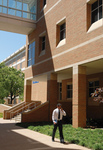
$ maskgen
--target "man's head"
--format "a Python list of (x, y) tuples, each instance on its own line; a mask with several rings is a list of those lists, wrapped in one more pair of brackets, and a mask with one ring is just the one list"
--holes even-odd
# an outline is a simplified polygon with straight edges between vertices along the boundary
[(57, 105), (58, 110), (59, 109), (61, 109), (61, 105), (62, 106), (59, 102)]

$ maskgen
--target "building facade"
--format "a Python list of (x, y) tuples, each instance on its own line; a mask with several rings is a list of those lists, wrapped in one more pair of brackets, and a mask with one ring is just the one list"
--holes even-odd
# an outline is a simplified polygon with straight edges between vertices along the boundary
[[(12, 54), (3, 61), (1, 62), (5, 63), (5, 65), (9, 67), (13, 67), (18, 70), (21, 70), (24, 74), (25, 72), (25, 57), (26, 49), (26, 45), (25, 45), (22, 47), (14, 53)], [(12, 104), (17, 104), (21, 102), (22, 101), (18, 98), (20, 97), (17, 97), (13, 100)], [(10, 97), (6, 97), (8, 98), (5, 98), (5, 104), (11, 104), (11, 100)]]
[[(43, 104), (37, 109), (27, 113), (22, 113), (22, 122), (49, 121), (51, 121), (52, 112), (58, 102), (60, 102), (67, 113), (68, 116), (72, 117), (72, 121), (73, 127), (86, 127), (86, 118), (96, 118), (103, 119), (103, 104), (101, 103), (94, 102), (91, 96), (95, 89), (99, 87), (103, 87), (103, 22), (103, 0), (39, 0), (35, 0), (33, 4), (35, 3), (36, 16), (31, 19), (26, 17), (26, 21), (22, 15), (22, 28), (17, 28), (20, 27), (19, 21), (16, 27), (13, 19), (12, 24), (12, 29), (5, 27), (1, 25), (2, 30), (12, 30), (12, 32), (19, 32), (24, 34), (27, 33), (25, 64), (25, 75), (24, 96), (25, 102), (37, 101), (41, 101)], [(24, 11), (24, 3), (29, 3), (29, 1), (23, 0), (17, 2), (22, 3), (22, 14)], [(31, 15), (32, 9), (27, 10)], [(2, 22), (6, 22), (2, 19), (1, 17)], [(14, 27), (18, 29), (15, 31)], [(7, 10), (9, 7), (7, 5)], [(14, 10), (17, 11), (17, 8)]]
[[(49, 103), (44, 107), (47, 112), (48, 110), (48, 115), (44, 116), (45, 112), (42, 113), (42, 117), (45, 120), (51, 120), (51, 115), (53, 110), (58, 102), (62, 103), (63, 107), (66, 111), (69, 116), (72, 116), (73, 124), (74, 127), (86, 127), (86, 118), (103, 118), (103, 104), (101, 103), (94, 102), (91, 95), (97, 87), (103, 87), (103, 38), (103, 0), (65, 0), (54, 0), (52, 1), (48, 0), (44, 1), (42, 0), (38, 0), (37, 7), (37, 16), (36, 29), (31, 33), (27, 37), (26, 61), (25, 78), (25, 101), (37, 100), (36, 99), (37, 92), (39, 95), (39, 100), (44, 101)], [(24, 121), (31, 121), (27, 118), (32, 118), (33, 113), (24, 116)], [(35, 86), (39, 86), (40, 91), (35, 90)], [(33, 81), (38, 81), (33, 88)], [(43, 92), (45, 87), (45, 93)], [(37, 118), (33, 119), (37, 121)]]
[(18, 70), (21, 69), (21, 71), (25, 72), (25, 57), (26, 49), (26, 45), (22, 47), (18, 50), (12, 54), (4, 60), (2, 61), (4, 62), (6, 66), (11, 67), (13, 67)]

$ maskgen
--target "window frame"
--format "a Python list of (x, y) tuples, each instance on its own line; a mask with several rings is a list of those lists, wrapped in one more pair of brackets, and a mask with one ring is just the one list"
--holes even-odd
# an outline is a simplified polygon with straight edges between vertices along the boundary
[[(95, 2), (91, 4), (91, 24), (92, 24), (103, 18), (103, 0), (102, 0), (102, 4), (99, 4), (99, 1), (101, 0), (96, 0)], [(97, 13), (97, 19), (95, 20), (93, 20), (92, 16), (93, 18), (93, 14), (96, 10), (97, 11), (96, 15)], [(102, 15), (100, 19), (100, 12), (99, 11), (101, 7), (102, 9)], [(92, 8), (95, 3), (97, 3), (96, 9), (95, 7), (94, 9)]]
[[(66, 88), (67, 94), (66, 98), (67, 96), (67, 99), (72, 99), (73, 95), (73, 89), (72, 84), (67, 84)], [(68, 90), (70, 93), (70, 97), (68, 97)], [(70, 86), (69, 90), (68, 87), (68, 86)]]
[[(66, 17), (62, 18), (61, 20), (56, 23), (56, 46), (57, 48), (65, 44), (66, 43)], [(64, 30), (65, 33), (63, 33), (65, 36), (64, 38), (61, 38), (61, 35)], [(65, 28), (61, 30), (60, 29), (63, 24), (65, 24)]]
[[(45, 50), (46, 42), (46, 36), (45, 35), (41, 37), (41, 52)], [(43, 40), (43, 38), (44, 38), (44, 39)]]
[(62, 100), (62, 82), (59, 82), (59, 100)]
[[(36, 44), (35, 40), (33, 41), (28, 45), (28, 61), (27, 61), (27, 66), (29, 67), (29, 66), (33, 66), (35, 64), (35, 44)], [(29, 54), (31, 55), (29, 59)], [(33, 47), (32, 44), (33, 44)], [(33, 48), (34, 48), (34, 51)], [(34, 53), (34, 56), (33, 56)], [(29, 62), (30, 62), (30, 65)], [(31, 52), (29, 53), (29, 52)], [(34, 44), (33, 43), (34, 43)], [(31, 53), (31, 54), (30, 53)], [(33, 63), (32, 63), (33, 62)]]
[[(94, 89), (93, 92), (94, 93), (97, 87), (98, 88), (100, 87), (100, 83), (99, 80), (91, 80), (93, 81), (88, 81), (88, 96), (90, 99), (92, 92), (90, 95), (90, 89)], [(89, 84), (90, 86), (90, 82), (94, 83), (92, 84), (94, 85), (90, 87)], [(95, 82), (99, 82), (99, 85), (95, 85)]]
[[(61, 41), (66, 38), (66, 23), (65, 22), (61, 25), (60, 26), (60, 39), (59, 40)], [(64, 24), (64, 28), (62, 30), (62, 27)]]

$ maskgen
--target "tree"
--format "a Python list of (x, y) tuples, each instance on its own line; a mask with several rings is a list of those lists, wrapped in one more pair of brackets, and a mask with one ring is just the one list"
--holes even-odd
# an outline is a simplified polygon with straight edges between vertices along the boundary
[(103, 86), (102, 88), (98, 88), (94, 91), (95, 92), (91, 94), (92, 96), (94, 101), (96, 102), (103, 103)]
[[(1, 66), (0, 70), (1, 74), (0, 78), (1, 86), (1, 87), (3, 91), (3, 98), (5, 94), (5, 97), (10, 96), (11, 101), (11, 105), (13, 100), (13, 99), (18, 96), (21, 95), (22, 95), (24, 88), (24, 73), (21, 72), (21, 70), (18, 70), (12, 67), (8, 67), (3, 64), (0, 64)], [(2, 93), (0, 94), (1, 96), (2, 94)]]
[(8, 71), (8, 67), (5, 66), (4, 63), (0, 63), (0, 103), (4, 103), (4, 97), (7, 97), (9, 93), (5, 88), (4, 89), (6, 75)]

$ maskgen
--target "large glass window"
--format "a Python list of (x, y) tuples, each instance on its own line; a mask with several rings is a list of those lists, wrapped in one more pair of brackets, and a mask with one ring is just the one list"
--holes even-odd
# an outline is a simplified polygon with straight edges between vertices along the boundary
[(99, 81), (89, 81), (89, 97), (91, 97), (91, 94), (95, 92), (96, 88), (99, 88)]
[(31, 43), (28, 48), (28, 66), (34, 65), (35, 61), (35, 41)]
[(7, 6), (7, 0), (3, 0), (3, 6)]
[(67, 99), (70, 98), (72, 98), (72, 84), (68, 85), (67, 86)]
[(97, 21), (102, 18), (103, 18), (103, 0), (97, 0), (96, 2), (91, 5), (91, 23), (93, 23)]
[(0, 8), (3, 8), (1, 9), (0, 10), (1, 13), (7, 13), (5, 14), (9, 13), (7, 14), (12, 15), (20, 17), (29, 19), (34, 20), (36, 20), (36, 0), (17, 0), (19, 1), (15, 0), (0, 0)]

